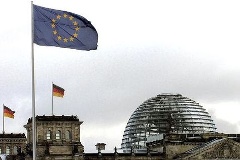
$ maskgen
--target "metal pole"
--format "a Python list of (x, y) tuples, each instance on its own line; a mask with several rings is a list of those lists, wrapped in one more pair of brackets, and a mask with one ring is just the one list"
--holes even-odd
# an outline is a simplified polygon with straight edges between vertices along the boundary
[(4, 126), (4, 103), (3, 106), (3, 135), (5, 133)]
[(52, 117), (53, 115), (53, 81), (52, 83)]
[(34, 69), (34, 46), (33, 42), (34, 36), (34, 23), (33, 6), (33, 1), (31, 1), (31, 46), (32, 52), (31, 56), (32, 60), (31, 58), (32, 66), (32, 142), (33, 148), (32, 146), (33, 154), (33, 160), (36, 160), (36, 134), (35, 117), (35, 86)]

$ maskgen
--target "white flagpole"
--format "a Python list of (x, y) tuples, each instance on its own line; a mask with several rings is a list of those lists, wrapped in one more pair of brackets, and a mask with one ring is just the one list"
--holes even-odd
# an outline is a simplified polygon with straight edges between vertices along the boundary
[(31, 45), (32, 52), (31, 56), (32, 60), (31, 58), (32, 66), (32, 142), (33, 148), (32, 146), (33, 154), (33, 160), (36, 160), (36, 131), (35, 114), (35, 84), (34, 67), (34, 42), (33, 44), (34, 38), (34, 23), (33, 6), (33, 1), (31, 1), (31, 42), (32, 40)]
[(53, 115), (53, 81), (52, 83), (52, 117)]
[(4, 103), (3, 106), (3, 135), (5, 133), (4, 126)]

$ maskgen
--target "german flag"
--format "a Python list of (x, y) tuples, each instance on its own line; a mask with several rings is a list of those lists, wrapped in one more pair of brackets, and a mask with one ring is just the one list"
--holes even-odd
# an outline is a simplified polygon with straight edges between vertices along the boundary
[(13, 111), (9, 108), (5, 106), (4, 107), (4, 117), (14, 118), (14, 115), (15, 111)]
[(54, 84), (53, 85), (53, 96), (62, 97), (64, 96), (64, 91), (66, 91), (62, 88)]

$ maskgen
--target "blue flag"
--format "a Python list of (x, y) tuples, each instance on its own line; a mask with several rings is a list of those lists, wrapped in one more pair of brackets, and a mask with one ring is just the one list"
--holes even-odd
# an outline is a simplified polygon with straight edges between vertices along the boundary
[(33, 5), (34, 27), (34, 43), (43, 46), (53, 46), (65, 48), (69, 48), (81, 50), (93, 50), (97, 49), (98, 35), (97, 31), (92, 24), (88, 20), (81, 16), (70, 12), (58, 10), (51, 9)]

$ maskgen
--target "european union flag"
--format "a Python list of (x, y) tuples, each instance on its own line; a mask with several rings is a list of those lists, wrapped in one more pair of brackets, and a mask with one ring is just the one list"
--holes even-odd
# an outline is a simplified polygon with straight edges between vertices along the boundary
[(41, 7), (39, 6), (33, 5), (34, 27), (34, 43), (44, 46), (52, 46), (82, 50), (93, 50), (97, 49), (98, 35), (97, 31), (92, 24), (88, 20), (81, 16), (70, 12)]

